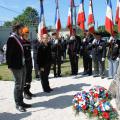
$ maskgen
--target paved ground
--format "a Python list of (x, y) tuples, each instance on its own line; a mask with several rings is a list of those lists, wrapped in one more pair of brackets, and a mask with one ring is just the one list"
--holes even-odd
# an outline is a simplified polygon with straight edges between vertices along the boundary
[[(34, 80), (32, 84), (32, 92), (38, 96), (29, 101), (25, 100), (26, 103), (28, 103), (32, 104), (33, 107), (29, 109), (28, 108), (26, 113), (21, 113), (17, 111), (16, 110), (14, 106), (13, 93), (14, 86), (14, 82), (8, 82), (0, 81), (0, 120), (89, 120), (82, 114), (79, 115), (81, 116), (75, 117), (75, 116), (71, 106), (72, 104), (73, 95), (80, 91), (81, 89), (88, 90), (91, 86), (98, 85), (105, 86), (103, 87), (108, 88), (111, 82), (111, 80), (103, 79), (99, 78), (87, 77), (82, 77), (81, 75), (75, 76), (60, 78), (55, 78), (57, 79), (51, 78), (50, 80), (50, 84), (53, 89), (54, 87), (54, 91), (48, 94), (49, 93), (43, 93), (40, 81), (38, 81)], [(115, 108), (115, 100), (112, 100), (112, 103)]]

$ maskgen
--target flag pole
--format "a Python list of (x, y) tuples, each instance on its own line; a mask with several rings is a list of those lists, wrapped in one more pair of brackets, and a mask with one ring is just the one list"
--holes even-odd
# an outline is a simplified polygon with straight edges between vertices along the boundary
[(41, 7), (43, 0), (40, 0), (40, 8), (39, 19), (39, 23), (41, 20)]
[(71, 26), (72, 28), (70, 28), (70, 32), (71, 36), (73, 33), (73, 10), (74, 0), (70, 0), (71, 4), (70, 2), (71, 6), (70, 4), (71, 12)]

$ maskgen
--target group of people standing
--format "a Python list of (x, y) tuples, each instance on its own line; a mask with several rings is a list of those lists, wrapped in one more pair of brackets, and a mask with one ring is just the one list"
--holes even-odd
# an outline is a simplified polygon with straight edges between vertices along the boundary
[(116, 38), (116, 34), (114, 31), (114, 36), (111, 36), (109, 40), (108, 41), (102, 40), (102, 37), (100, 33), (90, 34), (92, 33), (86, 32), (85, 34), (85, 38), (83, 39), (82, 44), (81, 50), (83, 58), (84, 74), (84, 75), (89, 74), (87, 75), (92, 75), (92, 62), (93, 64), (94, 69), (94, 73), (93, 77), (97, 77), (101, 76), (102, 79), (106, 77), (105, 74), (106, 67), (105, 66), (106, 61), (105, 63), (106, 57), (108, 60), (108, 79), (114, 79), (115, 75), (116, 74), (119, 62), (120, 52), (120, 41)]
[(48, 77), (50, 73), (51, 67), (53, 65), (54, 77), (62, 77), (61, 65), (63, 61), (66, 57), (66, 50), (70, 60), (71, 70), (71, 75), (77, 75), (78, 73), (78, 66), (79, 56), (82, 56), (83, 60), (83, 64), (84, 70), (83, 75), (87, 75), (91, 76), (93, 73), (92, 64), (94, 64), (94, 77), (98, 77), (101, 76), (102, 80), (105, 76), (105, 60), (107, 56), (109, 63), (109, 79), (110, 79), (114, 78), (115, 74), (116, 74), (119, 61), (120, 53), (120, 42), (114, 36), (110, 37), (109, 41), (105, 42), (107, 41), (102, 40), (102, 36), (98, 33), (96, 33), (92, 34), (87, 31), (85, 31), (83, 40), (78, 36), (76, 35), (76, 31), (73, 31), (73, 35), (71, 36), (67, 36), (66, 38), (60, 37), (59, 36), (56, 32), (53, 32), (51, 37), (49, 34), (45, 34), (41, 36), (41, 39), (38, 38), (32, 42), (30, 42), (29, 37), (29, 28), (25, 26), (22, 24), (15, 24), (13, 27), (13, 31), (8, 39), (7, 43), (6, 58), (7, 63), (9, 68), (13, 74), (15, 80), (14, 97), (17, 109), (22, 112), (25, 112), (27, 107), (28, 108), (32, 106), (29, 104), (24, 103), (23, 98), (30, 99), (35, 96), (35, 95), (30, 92), (31, 85), (32, 79), (32, 70), (33, 66), (32, 64), (31, 49), (33, 49), (33, 56), (34, 62), (35, 76), (36, 78), (40, 78), (41, 80), (42, 87), (44, 92), (50, 93), (50, 92), (54, 90), (50, 87)]

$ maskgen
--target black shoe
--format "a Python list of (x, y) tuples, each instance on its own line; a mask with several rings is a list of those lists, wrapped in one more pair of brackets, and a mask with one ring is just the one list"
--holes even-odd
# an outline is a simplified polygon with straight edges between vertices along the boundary
[(50, 88), (49, 91), (53, 91), (54, 90)]
[(25, 108), (31, 108), (33, 106), (30, 104), (23, 103), (22, 106)]
[(49, 93), (52, 91), (50, 90), (44, 90), (44, 92)]
[(84, 72), (83, 75), (87, 75), (87, 72)]
[(75, 75), (78, 75), (78, 73), (75, 73)]
[(30, 100), (33, 98), (28, 94), (24, 93), (24, 98)]
[(100, 77), (98, 76), (100, 75), (96, 74), (92, 77)]
[(105, 77), (106, 76), (101, 76), (101, 79), (104, 79)]
[(88, 76), (91, 76), (92, 74), (93, 73), (89, 73)]
[(62, 75), (58, 75), (58, 77), (62, 77)]
[(26, 109), (22, 106), (18, 106), (17, 104), (16, 109), (21, 112), (26, 112)]
[(31, 93), (29, 90), (27, 94), (32, 97), (36, 97), (36, 95)]

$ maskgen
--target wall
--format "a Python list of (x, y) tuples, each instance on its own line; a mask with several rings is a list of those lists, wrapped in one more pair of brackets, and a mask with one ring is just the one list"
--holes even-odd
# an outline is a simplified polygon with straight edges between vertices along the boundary
[[(8, 28), (0, 27), (0, 48), (2, 48), (2, 47), (7, 41), (9, 36), (12, 31), (12, 28), (10, 27)], [(30, 35), (29, 36), (30, 40), (32, 40), (36, 39), (36, 28), (34, 27), (30, 27)]]

